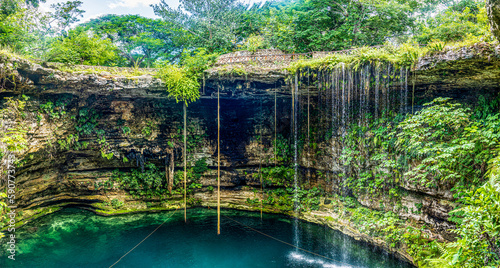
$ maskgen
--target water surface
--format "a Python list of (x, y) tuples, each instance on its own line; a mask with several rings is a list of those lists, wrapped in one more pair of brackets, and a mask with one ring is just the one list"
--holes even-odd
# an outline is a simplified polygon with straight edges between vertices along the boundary
[[(108, 217), (103, 217), (81, 209), (68, 208), (36, 220), (17, 230), (17, 253), (15, 262), (7, 259), (5, 248), (2, 247), (0, 267), (53, 267), (57, 268), (76, 267), (109, 267), (137, 244), (169, 217), (166, 223), (144, 242), (113, 267), (219, 267), (223, 268), (248, 267), (410, 267), (385, 253), (370, 246), (323, 226), (298, 221), (299, 238), (298, 245), (303, 248), (327, 257), (323, 258), (301, 251), (242, 226), (222, 216), (221, 235), (216, 234), (217, 219), (215, 210), (201, 209), (188, 210), (188, 224), (184, 223), (182, 210), (175, 212), (147, 213)], [(277, 215), (265, 215), (261, 221), (259, 213), (225, 210), (221, 213), (255, 229), (291, 244), (295, 245), (293, 219)]]

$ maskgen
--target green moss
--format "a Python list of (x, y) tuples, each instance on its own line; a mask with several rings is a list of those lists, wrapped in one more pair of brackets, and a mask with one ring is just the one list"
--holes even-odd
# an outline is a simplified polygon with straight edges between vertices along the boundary
[(238, 64), (239, 65), (228, 65), (220, 67), (216, 69), (219, 76), (230, 76), (228, 77), (237, 76), (245, 76), (249, 74), (249, 73), (247, 70), (246, 66)]
[(57, 70), (70, 73), (79, 74), (94, 74), (104, 76), (110, 75), (117, 76), (123, 76), (128, 78), (141, 76), (146, 75), (156, 75), (157, 71), (156, 69), (128, 68), (130, 67), (112, 67), (96, 66), (74, 65), (60, 64), (50, 63), (48, 66)]
[(398, 46), (394, 46), (387, 44), (381, 47), (363, 47), (352, 49), (349, 54), (343, 53), (338, 53), (321, 58), (313, 59), (302, 59), (290, 64), (286, 69), (293, 74), (300, 70), (307, 69), (333, 69), (339, 67), (340, 64), (344, 64), (348, 67), (352, 67), (356, 69), (363, 64), (380, 62), (383, 63), (390, 63), (396, 66), (402, 66), (413, 67), (420, 57), (447, 50), (455, 50), (466, 47), (471, 47), (480, 44), (490, 46), (494, 43), (484, 43), (480, 37), (470, 36), (464, 40), (457, 42), (445, 43), (437, 41), (429, 44), (425, 47), (420, 46), (412, 43), (406, 43)]
[[(62, 209), (65, 204), (61, 204), (57, 206), (56, 206), (40, 208), (34, 210), (33, 212), (34, 212), (31, 216), (24, 218), (22, 216), (18, 218), (16, 218), (15, 228), (18, 228), (32, 221), (41, 217), (58, 211)], [(25, 211), (19, 211), (19, 215), (26, 215), (30, 214)], [(7, 226), (4, 226), (0, 231), (3, 231), (7, 229)]]

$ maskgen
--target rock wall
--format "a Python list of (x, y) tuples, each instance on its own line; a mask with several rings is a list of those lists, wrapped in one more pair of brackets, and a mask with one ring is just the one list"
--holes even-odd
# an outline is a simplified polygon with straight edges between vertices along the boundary
[[(147, 202), (161, 202), (158, 198), (137, 199), (116, 187), (105, 190), (100, 184), (107, 181), (114, 169), (129, 170), (142, 167), (146, 161), (163, 168), (173, 152), (177, 170), (181, 168), (181, 140), (182, 105), (168, 98), (161, 81), (149, 75), (130, 77), (102, 74), (73, 74), (63, 72), (21, 59), (2, 59), (2, 68), (8, 75), (2, 76), (0, 98), (23, 94), (29, 97), (24, 118), (4, 118), (3, 127), (21, 120), (27, 124), (29, 147), (18, 155), (21, 160), (17, 168), (18, 206), (25, 211), (24, 218), (34, 217), (55, 206), (72, 204), (100, 208), (99, 204), (117, 198), (129, 203), (129, 207), (136, 210), (147, 209)], [(188, 106), (189, 158), (190, 163), (205, 158), (209, 169), (201, 179), (202, 188), (197, 190), (193, 197), (200, 199), (202, 204), (213, 205), (214, 197), (208, 187), (216, 187), (217, 135), (217, 90), (221, 97), (221, 144), (222, 186), (228, 207), (250, 209), (244, 202), (249, 198), (259, 196), (251, 190), (260, 188), (260, 180), (254, 175), (259, 168), (274, 165), (274, 151), (273, 142), (275, 134), (287, 144), (286, 150), (291, 150), (294, 132), (292, 104), (297, 106), (299, 149), (298, 161), (302, 183), (307, 187), (321, 186), (329, 192), (339, 191), (339, 183), (334, 176), (340, 169), (338, 160), (340, 146), (333, 130), (332, 108), (338, 109), (330, 91), (318, 88), (317, 84), (304, 74), (297, 83), (299, 96), (291, 96), (295, 83), (283, 70), (252, 67), (245, 74), (225, 73), (219, 67), (208, 72), (202, 91), (202, 99)], [(421, 60), (415, 71), (407, 76), (406, 86), (413, 90), (415, 108), (437, 96), (447, 96), (467, 102), (474, 102), (478, 95), (498, 94), (499, 74), (498, 48), (477, 46), (466, 50), (446, 51)], [(418, 189), (404, 183), (400, 186), (406, 193), (401, 202), (408, 210), (399, 210), (388, 200), (366, 196), (359, 199), (362, 205), (379, 210), (381, 202), (387, 210), (392, 210), (402, 217), (428, 224), (448, 239), (452, 238), (446, 231), (454, 226), (447, 220), (449, 211), (455, 206), (449, 189)], [(173, 196), (166, 207), (180, 200), (180, 196)], [(79, 134), (78, 142), (67, 138)], [(53, 104), (53, 109), (44, 109), (49, 102)], [(92, 128), (87, 136), (84, 126)], [(291, 165), (290, 160), (278, 164)], [(79, 145), (89, 143), (87, 149)], [(326, 80), (328, 76), (316, 74)], [(366, 105), (371, 107), (369, 97)]]
[(490, 0), (486, 1), (486, 8), (489, 20), (492, 33), (496, 36), (499, 41), (500, 39), (500, 1), (496, 0)]

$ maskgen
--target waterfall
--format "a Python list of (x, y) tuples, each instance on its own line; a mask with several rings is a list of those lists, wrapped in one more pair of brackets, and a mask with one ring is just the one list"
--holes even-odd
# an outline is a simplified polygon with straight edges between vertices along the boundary
[(299, 209), (300, 209), (299, 204), (300, 204), (298, 192), (298, 147), (297, 149), (298, 143), (298, 84), (298, 75), (296, 72), (295, 77), (295, 82), (292, 95), (293, 95), (292, 104), (293, 115), (292, 116), (293, 120), (294, 142), (294, 199), (293, 197), (294, 203), (294, 244), (297, 248), (300, 245), (299, 240), (298, 219)]
[(408, 108), (408, 75), (408, 68), (405, 68), (404, 81), (405, 79), (404, 86), (404, 94), (405, 108), (404, 113), (408, 113), (409, 109)]
[[(331, 150), (334, 156), (340, 154), (343, 148), (342, 142), (347, 138), (350, 128), (355, 124), (365, 129), (380, 118), (386, 116), (391, 112), (408, 113), (408, 75), (409, 71), (407, 67), (399, 67), (387, 62), (363, 63), (355, 67), (345, 63), (338, 63), (335, 67), (311, 71), (310, 69), (299, 70), (294, 77), (289, 77), (292, 92), (291, 131), (290, 142), (293, 140), (294, 158), (294, 168), (298, 174), (297, 152), (300, 130), (298, 115), (300, 108), (298, 90), (299, 86), (307, 86), (308, 95), (307, 100), (307, 141), (310, 145), (318, 136), (311, 137), (309, 125), (310, 109), (309, 85), (315, 85), (318, 91), (317, 98), (317, 113), (316, 120), (322, 132), (316, 134), (331, 139)], [(337, 157), (332, 157), (332, 175), (338, 172), (342, 172), (346, 175), (344, 179), (350, 176), (349, 172), (357, 171), (344, 166), (344, 161)], [(336, 186), (332, 180), (331, 188), (333, 192)], [(298, 189), (298, 182), (295, 178), (295, 188)], [(307, 75), (307, 81), (302, 85), (301, 81), (305, 79)], [(362, 130), (360, 138), (364, 135)], [(337, 170), (340, 165), (341, 169)]]
[[(359, 175), (360, 170), (356, 170), (353, 166), (346, 166), (348, 160), (340, 157), (344, 149), (350, 149), (355, 150), (355, 148), (346, 148), (350, 131), (357, 127), (361, 128), (359, 139), (363, 139), (368, 127), (371, 127), (373, 122), (385, 117), (390, 116), (392, 112), (408, 113), (408, 67), (399, 67), (387, 62), (364, 63), (356, 67), (341, 62), (331, 69), (314, 70), (306, 69), (297, 71), (294, 76), (288, 76), (292, 96), (291, 101), (290, 144), (293, 148), (293, 167), (294, 171), (293, 184), (293, 206), (294, 212), (293, 235), (294, 246), (299, 247), (301, 242), (298, 221), (301, 204), (299, 198), (299, 157), (298, 152), (300, 134), (299, 114), (300, 110), (299, 86), (307, 86), (307, 99), (303, 98), (304, 104), (304, 115), (307, 111), (307, 130), (304, 125), (304, 138), (308, 145), (304, 147), (312, 151), (311, 143), (316, 143), (319, 138), (326, 137), (327, 141), (331, 143), (332, 161), (330, 189), (342, 196), (348, 196), (350, 190), (346, 184), (348, 178)], [(310, 85), (317, 88), (316, 105), (310, 107)], [(308, 164), (307, 180), (311, 175), (309, 163), (313, 163), (315, 159), (307, 159), (304, 163)], [(314, 115), (311, 120), (315, 120), (318, 127), (310, 129), (310, 117)], [(315, 155), (315, 152), (310, 151), (302, 156)], [(335, 180), (337, 173), (344, 173)], [(347, 240), (342, 247), (348, 247)], [(366, 147), (368, 159), (370, 156), (369, 151)], [(348, 258), (343, 251), (343, 259)]]
[(379, 112), (378, 113), (379, 107), (379, 99), (380, 81), (380, 64), (377, 64), (375, 68), (375, 102), (374, 113), (374, 117), (375, 121), (377, 121)]

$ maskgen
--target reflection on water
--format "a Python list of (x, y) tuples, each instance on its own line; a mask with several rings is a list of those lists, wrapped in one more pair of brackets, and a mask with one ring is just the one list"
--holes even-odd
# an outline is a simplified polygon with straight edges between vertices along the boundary
[[(184, 224), (182, 212), (147, 213), (107, 217), (98, 216), (88, 211), (71, 208), (41, 218), (19, 229), (16, 236), (18, 249), (15, 262), (7, 259), (4, 240), (1, 244), (0, 267), (109, 267), (144, 238), (169, 217), (165, 224), (143, 243), (118, 263), (115, 267), (289, 267), (409, 267), (409, 266), (368, 245), (356, 241), (326, 227), (302, 222), (298, 224), (301, 248), (328, 257), (324, 258), (302, 251), (298, 251), (290, 246), (264, 236), (223, 217), (221, 219), (221, 236), (216, 234), (217, 219), (215, 210), (199, 209), (189, 210), (189, 222)], [(223, 210), (222, 214), (283, 241), (293, 243), (294, 229), (289, 218), (277, 215), (265, 215), (261, 221), (259, 213)]]

